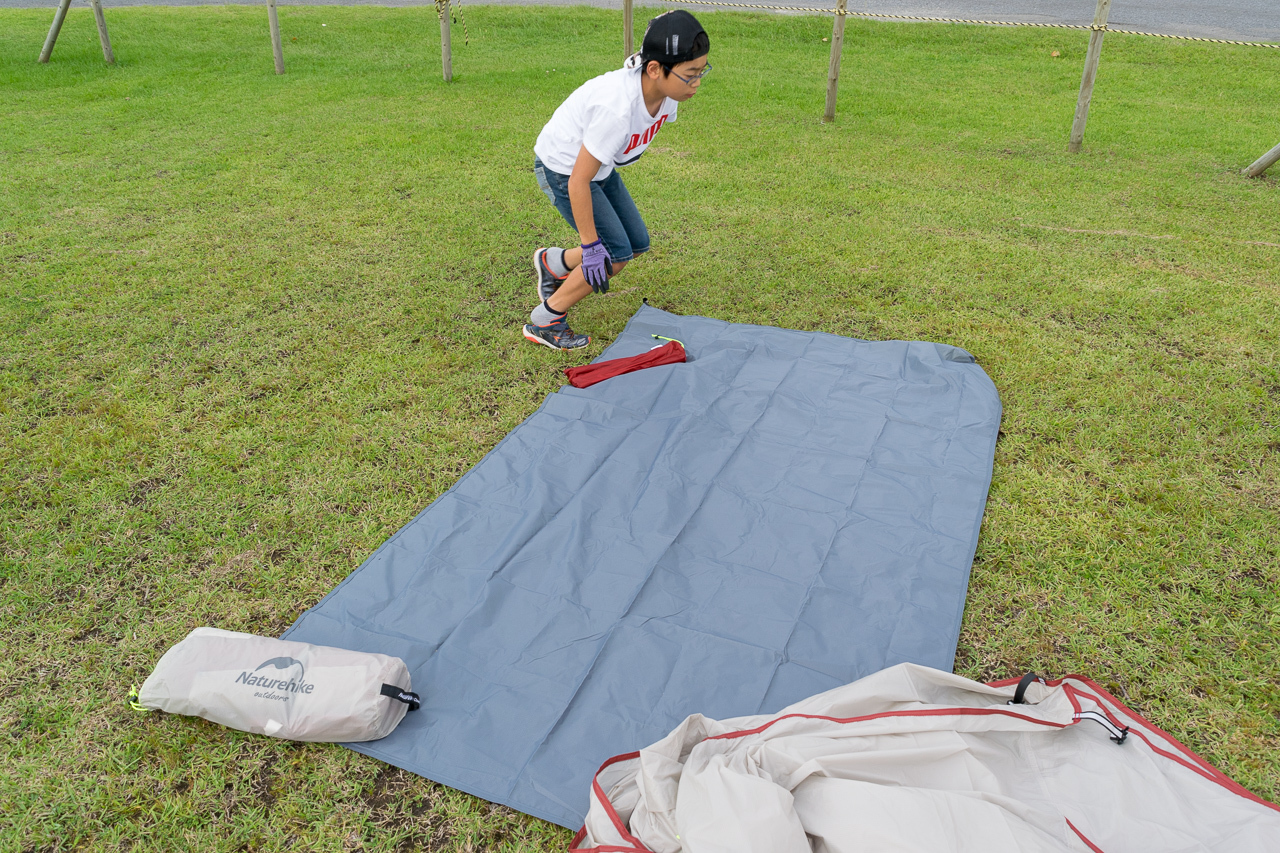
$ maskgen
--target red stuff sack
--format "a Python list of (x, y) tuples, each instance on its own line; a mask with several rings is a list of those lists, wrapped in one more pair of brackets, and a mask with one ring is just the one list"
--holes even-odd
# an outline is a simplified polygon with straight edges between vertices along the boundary
[(636, 356), (614, 359), (586, 365), (567, 368), (563, 371), (573, 386), (579, 388), (585, 388), (612, 377), (656, 366), (683, 362), (687, 360), (686, 351), (678, 340), (669, 342)]

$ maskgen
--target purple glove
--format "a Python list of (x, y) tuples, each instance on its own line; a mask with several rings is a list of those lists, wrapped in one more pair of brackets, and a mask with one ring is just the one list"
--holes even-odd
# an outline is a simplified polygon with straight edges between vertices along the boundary
[(597, 240), (591, 243), (582, 245), (582, 256), (581, 265), (584, 277), (595, 293), (605, 293), (609, 290), (608, 279), (611, 266), (609, 256), (601, 240)]

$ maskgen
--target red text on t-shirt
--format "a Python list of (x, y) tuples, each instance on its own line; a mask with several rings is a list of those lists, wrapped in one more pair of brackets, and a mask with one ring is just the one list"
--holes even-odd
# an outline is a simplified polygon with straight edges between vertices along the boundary
[(668, 118), (668, 114), (664, 114), (642, 134), (633, 134), (627, 147), (623, 153), (624, 155), (641, 145), (647, 145), (652, 139), (660, 128)]

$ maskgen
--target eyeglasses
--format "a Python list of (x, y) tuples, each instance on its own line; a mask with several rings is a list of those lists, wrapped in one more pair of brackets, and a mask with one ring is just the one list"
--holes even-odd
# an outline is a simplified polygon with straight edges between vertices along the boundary
[(709, 63), (697, 74), (687, 78), (675, 73), (673, 69), (669, 72), (678, 79), (690, 86), (694, 86), (713, 69)]

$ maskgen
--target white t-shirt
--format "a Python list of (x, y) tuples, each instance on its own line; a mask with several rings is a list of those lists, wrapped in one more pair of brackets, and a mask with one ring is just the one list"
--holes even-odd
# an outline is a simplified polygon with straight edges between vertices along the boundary
[(578, 88), (560, 105), (539, 135), (534, 150), (544, 166), (562, 175), (570, 175), (582, 146), (603, 164), (592, 180), (602, 181), (617, 167), (628, 165), (640, 157), (664, 123), (676, 120), (677, 102), (665, 97), (655, 116), (650, 114), (645, 105), (641, 84), (641, 68), (622, 68), (591, 79)]

